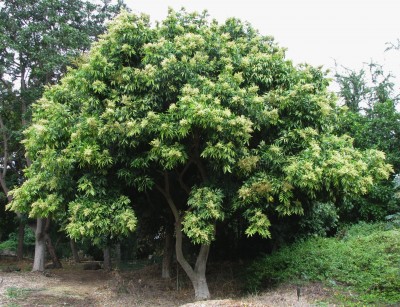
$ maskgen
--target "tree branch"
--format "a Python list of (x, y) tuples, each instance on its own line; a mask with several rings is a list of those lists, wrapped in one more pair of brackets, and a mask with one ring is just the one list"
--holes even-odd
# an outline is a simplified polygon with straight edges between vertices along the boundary
[(188, 186), (184, 183), (183, 178), (189, 167), (192, 163), (194, 163), (193, 159), (190, 159), (181, 172), (177, 172), (178, 176), (179, 183), (181, 187), (188, 195), (190, 194), (190, 190)]
[(175, 226), (176, 230), (176, 248), (175, 248), (177, 260), (184, 270), (188, 276), (191, 281), (195, 280), (195, 273), (193, 269), (189, 263), (187, 261), (183, 254), (182, 245), (183, 237), (181, 220), (180, 219), (176, 222)]
[(159, 185), (156, 183), (155, 185), (156, 187), (165, 198), (174, 216), (176, 222), (180, 220), (179, 212), (170, 194), (170, 190), (169, 177), (168, 172), (165, 171), (163, 174), (164, 176), (164, 188), (163, 188)]

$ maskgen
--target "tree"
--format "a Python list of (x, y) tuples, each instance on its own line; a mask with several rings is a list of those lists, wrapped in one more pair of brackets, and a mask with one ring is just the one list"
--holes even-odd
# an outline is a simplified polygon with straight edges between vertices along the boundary
[[(249, 25), (230, 18), (223, 24), (208, 20), (207, 14), (170, 11), (166, 19), (155, 27), (150, 27), (149, 18), (125, 13), (111, 23), (108, 31), (91, 50), (76, 69), (72, 69), (59, 84), (48, 89), (34, 106), (33, 123), (25, 132), (25, 144), (28, 156), (33, 158), (33, 164), (25, 170), (27, 179), (21, 187), (13, 190), (11, 208), (35, 216), (63, 215), (66, 222), (65, 228), (72, 238), (89, 237), (98, 242), (126, 234), (135, 228), (138, 195), (146, 192), (159, 193), (174, 217), (176, 258), (193, 284), (196, 299), (206, 299), (210, 297), (205, 275), (208, 255), (220, 221), (239, 213), (247, 220), (246, 235), (270, 237), (268, 214), (275, 211), (281, 215), (302, 214), (302, 203), (308, 199), (325, 200), (355, 193), (366, 193), (376, 180), (387, 177), (392, 168), (385, 163), (384, 153), (374, 150), (359, 151), (353, 148), (351, 137), (333, 135), (335, 96), (327, 91), (328, 82), (321, 70), (310, 66), (294, 67), (272, 38), (262, 36)], [(197, 258), (193, 266), (183, 253), (182, 242), (184, 234), (199, 248)]]
[(373, 187), (372, 191), (366, 196), (357, 196), (350, 198), (348, 202), (352, 212), (350, 219), (378, 220), (399, 210), (399, 203), (395, 195), (394, 176), (400, 172), (400, 158), (398, 151), (400, 144), (400, 114), (397, 109), (399, 95), (394, 91), (393, 75), (385, 73), (381, 65), (374, 63), (370, 63), (368, 71), (363, 69), (358, 72), (347, 69), (343, 72), (336, 71), (336, 81), (340, 87), (339, 94), (350, 112), (343, 112), (338, 127), (340, 132), (345, 132), (354, 138), (354, 146), (361, 149), (374, 148), (385, 152), (389, 163), (393, 165), (394, 171), (389, 180), (381, 182)]
[[(24, 158), (23, 150), (20, 145), (21, 135), (21, 129), (26, 128), (30, 117), (30, 104), (41, 96), (45, 85), (57, 82), (66, 70), (66, 66), (79, 54), (89, 49), (91, 43), (98, 35), (104, 31), (104, 22), (115, 15), (125, 5), (119, 0), (115, 5), (108, 0), (95, 4), (88, 1), (74, 0), (65, 1), (41, 0), (7, 0), (0, 3), (0, 124), (2, 145), (1, 152), (2, 162), (0, 180), (3, 192), (8, 196), (8, 201), (12, 201), (8, 192), (10, 187), (22, 181), (22, 167), (30, 164), (30, 160)], [(44, 270), (45, 233), (43, 233), (47, 221), (38, 221), (36, 254), (33, 270)], [(8, 178), (11, 171), (19, 176), (18, 180), (12, 180)], [(47, 242), (51, 245), (49, 237)], [(38, 226), (43, 225), (43, 229)]]

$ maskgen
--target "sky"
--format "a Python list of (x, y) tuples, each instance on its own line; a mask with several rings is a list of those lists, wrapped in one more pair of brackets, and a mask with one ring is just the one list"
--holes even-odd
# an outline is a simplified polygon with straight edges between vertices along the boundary
[(215, 0), (125, 0), (134, 13), (147, 13), (153, 22), (163, 20), (167, 14), (168, 6), (178, 10), (183, 7), (188, 11), (200, 11), (207, 10), (211, 18), (223, 22), (230, 17), (236, 17), (244, 21), (250, 22), (261, 34), (273, 36), (280, 46), (287, 48), (287, 57), (297, 64), (305, 62), (317, 66), (321, 66), (334, 72), (335, 62), (350, 69), (361, 69), (363, 64), (373, 61), (384, 65), (386, 71), (396, 75), (396, 89), (400, 91), (400, 51), (385, 51), (388, 42), (396, 42), (400, 37), (400, 0), (249, 0), (237, 1)]

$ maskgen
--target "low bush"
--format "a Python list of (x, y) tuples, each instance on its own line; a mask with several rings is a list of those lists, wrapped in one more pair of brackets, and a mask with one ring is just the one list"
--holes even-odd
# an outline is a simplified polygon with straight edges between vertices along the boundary
[(285, 282), (302, 283), (306, 281), (319, 281), (330, 285), (334, 285), (354, 291), (358, 294), (357, 300), (361, 303), (376, 303), (389, 304), (400, 303), (400, 230), (396, 228), (387, 228), (384, 223), (374, 224), (360, 223), (339, 232), (338, 238), (311, 238), (283, 248), (276, 252), (262, 257), (251, 265), (247, 275), (247, 285), (250, 290), (258, 290), (264, 286)]

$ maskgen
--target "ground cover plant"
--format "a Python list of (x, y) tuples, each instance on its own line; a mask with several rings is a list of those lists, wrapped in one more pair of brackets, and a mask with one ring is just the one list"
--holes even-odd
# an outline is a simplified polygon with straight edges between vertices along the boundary
[(354, 293), (353, 297), (344, 294), (340, 299), (346, 304), (364, 304), (368, 303), (381, 304), (400, 304), (400, 229), (384, 223), (371, 224), (361, 223), (344, 229), (334, 238), (324, 238), (320, 237), (307, 239), (285, 247), (274, 253), (265, 256), (254, 262), (249, 270), (247, 284), (250, 289), (255, 290), (260, 289), (264, 286), (285, 282), (293, 282), (300, 285), (312, 281), (322, 282), (338, 289)]

